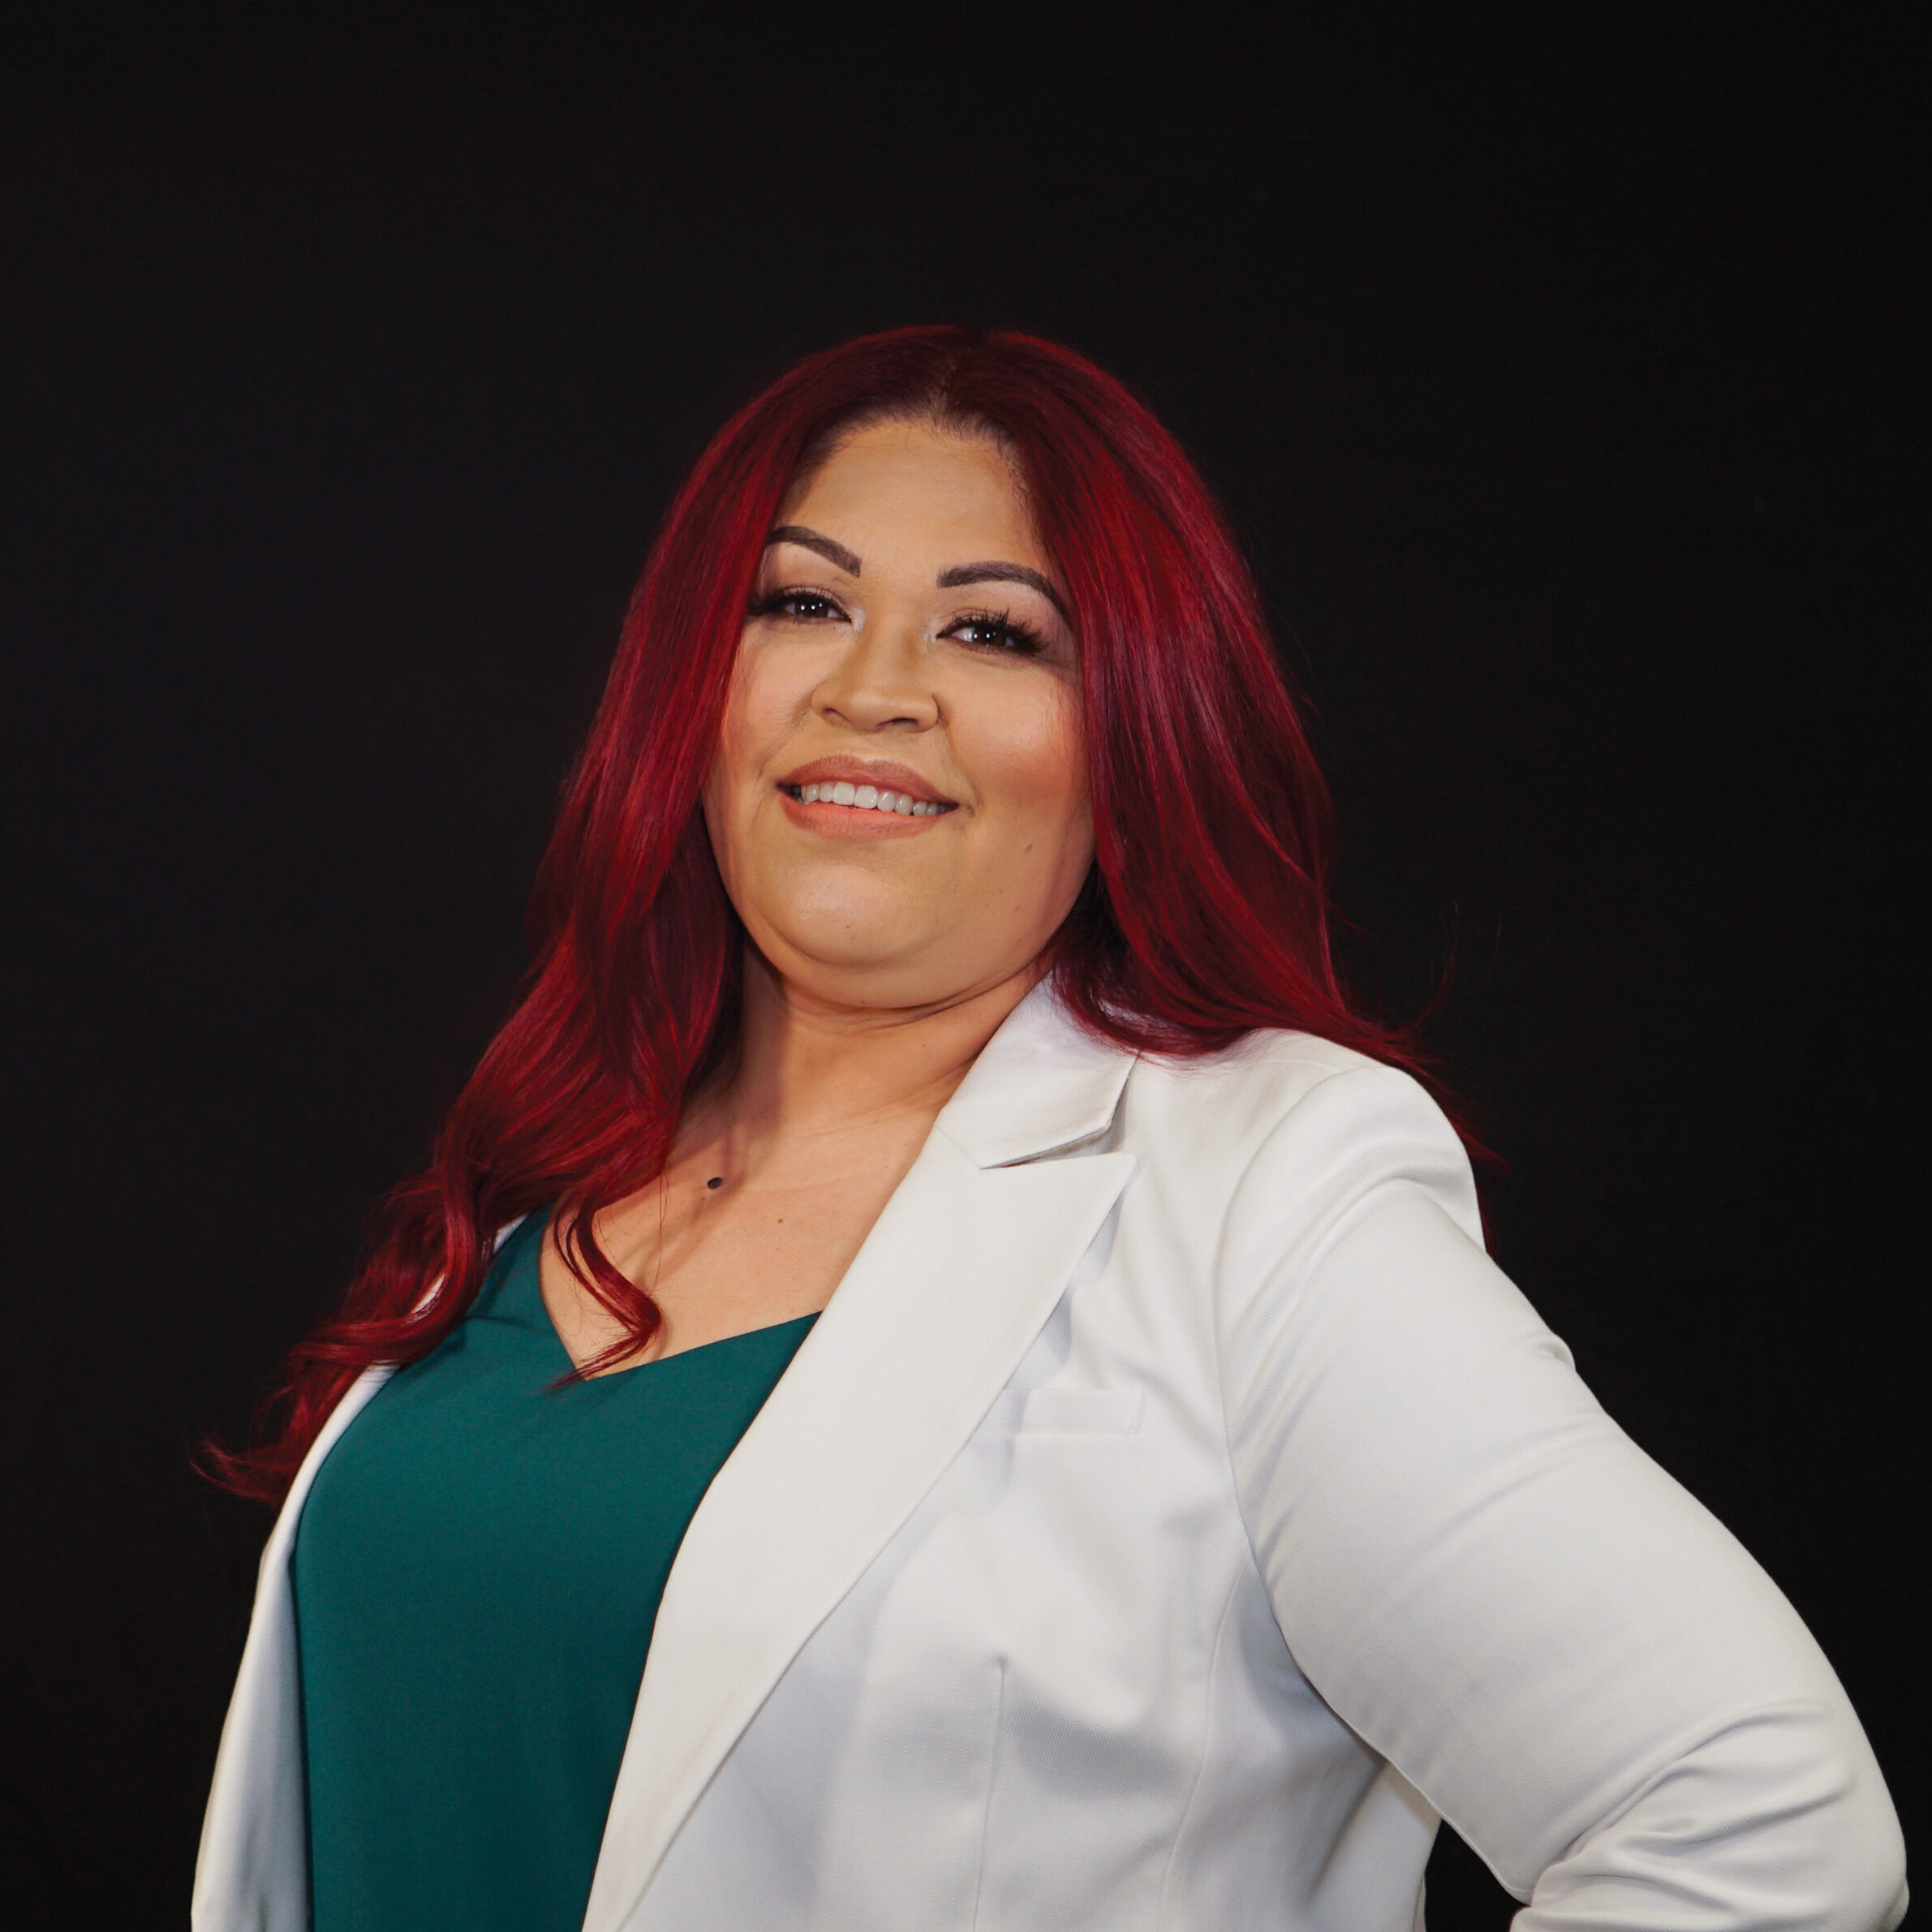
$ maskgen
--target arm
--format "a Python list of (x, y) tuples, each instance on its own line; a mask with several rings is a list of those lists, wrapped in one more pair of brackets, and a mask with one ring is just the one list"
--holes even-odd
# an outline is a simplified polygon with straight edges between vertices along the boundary
[(1262, 1144), (1231, 1205), (1217, 1289), (1228, 1439), (1246, 1520), (1284, 1633), (1301, 1668), (1338, 1715), (1409, 1778), (1526, 1904), (1518, 1932), (1804, 1928), (1809, 1932), (1890, 1932), (1904, 1913), (1902, 1840), (1887, 1792), (1859, 1723), (1827, 1661), (1784, 1597), (1726, 1530), (1621, 1433), (1574, 1374), (1568, 1353), (1474, 1239), (1468, 1168), (1446, 1121), (1405, 1076), (1368, 1066), (1331, 1076), (1291, 1111)]

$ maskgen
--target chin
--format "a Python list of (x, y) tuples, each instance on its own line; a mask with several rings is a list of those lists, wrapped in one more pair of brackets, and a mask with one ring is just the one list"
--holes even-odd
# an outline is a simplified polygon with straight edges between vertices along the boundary
[(844, 984), (863, 981), (868, 997), (876, 990), (869, 983), (916, 972), (915, 961), (925, 949), (915, 940), (872, 933), (856, 934), (848, 928), (823, 935), (799, 931), (785, 934), (783, 955), (796, 965), (796, 971), (787, 968), (785, 976), (831, 992), (833, 979)]
[(801, 957), (853, 968), (887, 965), (941, 941), (956, 921), (943, 915), (949, 895), (908, 892), (901, 880), (876, 877), (856, 880), (841, 866), (832, 878), (796, 880), (794, 890), (772, 897), (768, 924), (774, 935)]

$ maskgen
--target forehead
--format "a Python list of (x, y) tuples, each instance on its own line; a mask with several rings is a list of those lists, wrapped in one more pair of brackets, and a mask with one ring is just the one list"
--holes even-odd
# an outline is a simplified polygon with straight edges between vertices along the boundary
[(787, 495), (777, 521), (807, 523), (867, 557), (895, 550), (946, 553), (947, 557), (994, 556), (1044, 566), (1047, 560), (1035, 533), (1019, 475), (1009, 454), (992, 438), (920, 423), (889, 422), (866, 426), (840, 441), (824, 459)]

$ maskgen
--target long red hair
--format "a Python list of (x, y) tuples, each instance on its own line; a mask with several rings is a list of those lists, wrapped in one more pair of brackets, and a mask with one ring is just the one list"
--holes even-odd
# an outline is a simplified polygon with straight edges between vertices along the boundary
[(686, 1099), (717, 1065), (734, 1038), (743, 936), (716, 868), (698, 805), (757, 567), (782, 498), (846, 426), (890, 417), (930, 419), (996, 435), (1017, 459), (1043, 540), (1064, 579), (1078, 642), (1096, 851), (1093, 871), (1053, 945), (1057, 988), (1074, 1015), (1095, 1033), (1140, 1052), (1199, 1056), (1261, 1026), (1303, 1030), (1418, 1073), (1426, 1070), (1412, 1034), (1379, 1023), (1345, 996), (1331, 953), (1329, 798), (1237, 544), (1199, 473), (1144, 402), (1070, 350), (1011, 330), (920, 326), (863, 338), (807, 359), (773, 382), (716, 433), (671, 505), (631, 600), (606, 689), (563, 799), (532, 897), (533, 963), (523, 997), (454, 1104), (425, 1169), (391, 1195), (340, 1310), (297, 1346), (248, 1450), (211, 1455), (217, 1478), (243, 1495), (278, 1499), (330, 1409), (364, 1368), (425, 1356), (463, 1319), (488, 1268), (494, 1231), (515, 1216), (562, 1200), (574, 1209), (568, 1246), (587, 1285), (641, 1342), (660, 1319), (650, 1297), (617, 1272), (595, 1243), (593, 1216), (662, 1171)]

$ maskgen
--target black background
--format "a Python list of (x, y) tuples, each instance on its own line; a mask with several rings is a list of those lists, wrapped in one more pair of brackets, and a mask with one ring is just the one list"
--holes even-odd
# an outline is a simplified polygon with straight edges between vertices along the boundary
[[(196, 1432), (239, 1427), (278, 1357), (343, 1280), (367, 1203), (417, 1157), (521, 969), (521, 901), (651, 527), (673, 478), (725, 411), (794, 355), (867, 328), (940, 318), (1012, 322), (1072, 342), (1148, 393), (1231, 502), (1313, 708), (1342, 811), (1341, 897), (1388, 1009), (1413, 1011), (1455, 960), (1433, 1035), (1514, 1170), (1491, 1191), (1497, 1248), (1616, 1415), (1759, 1554), (1839, 1664), (1913, 1827), (1926, 1805), (1924, 1747), (1903, 1659), (1921, 1642), (1908, 1583), (1924, 1149), (1917, 820), (1924, 717), (1908, 179), (1907, 61), (1868, 17), (1531, 9), (1425, 28), (1349, 8), (1244, 26), (1204, 14), (804, 12), (777, 20), (717, 7), (592, 15), (165, 11), (166, 24), (24, 8), (6, 71), (4, 984), (5, 1519), (4, 1909), (15, 1924), (176, 1926), (265, 1519), (188, 1474)], [(1508, 1902), (1448, 1834), (1431, 1877), (1437, 1932), (1501, 1926)]]

